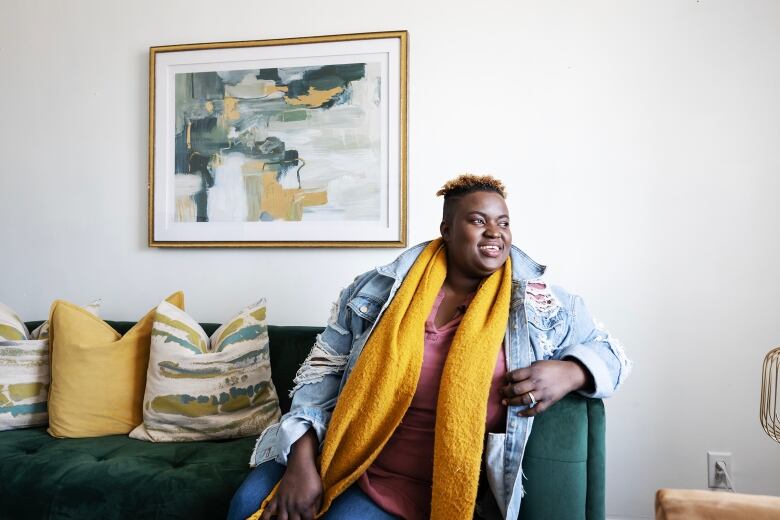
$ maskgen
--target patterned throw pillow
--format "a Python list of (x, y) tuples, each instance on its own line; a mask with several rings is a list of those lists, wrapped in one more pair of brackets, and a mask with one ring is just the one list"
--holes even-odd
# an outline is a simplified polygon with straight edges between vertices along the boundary
[(29, 332), (24, 323), (12, 309), (1, 303), (0, 304), (0, 340), (12, 341), (17, 340), (24, 340), (29, 339)]
[(160, 442), (230, 438), (257, 435), (269, 425), (278, 421), (281, 415), (276, 391), (271, 379), (265, 299), (242, 310), (236, 317), (223, 325), (209, 338), (197, 322), (183, 311), (167, 303), (158, 306), (153, 325), (150, 356), (143, 407), (143, 423), (130, 433), (131, 438)]
[[(30, 333), (15, 311), (0, 303), (0, 431), (46, 425), (48, 421), (47, 404), (50, 381), (50, 374), (48, 332), (48, 320)], [(91, 314), (98, 315), (100, 299), (85, 307)]]

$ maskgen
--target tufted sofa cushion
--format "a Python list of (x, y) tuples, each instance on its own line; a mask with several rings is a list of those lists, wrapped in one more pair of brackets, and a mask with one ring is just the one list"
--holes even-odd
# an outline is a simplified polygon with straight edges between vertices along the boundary
[(85, 439), (53, 439), (41, 428), (5, 432), (0, 438), (0, 484), (2, 500), (0, 518), (103, 518), (156, 518), (163, 519), (224, 518), (230, 498), (248, 472), (248, 458), (254, 442), (253, 437), (227, 441), (156, 444), (130, 439), (125, 434)]

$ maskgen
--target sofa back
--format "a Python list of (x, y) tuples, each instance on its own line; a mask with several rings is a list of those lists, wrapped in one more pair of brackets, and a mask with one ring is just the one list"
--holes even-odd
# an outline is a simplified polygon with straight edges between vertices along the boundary
[[(273, 383), (276, 388), (282, 413), (286, 413), (290, 409), (291, 400), (289, 394), (293, 386), (293, 380), (298, 369), (305, 359), (313, 345), (317, 334), (323, 331), (323, 327), (291, 326), (281, 326), (269, 325), (268, 329)], [(136, 323), (128, 321), (105, 321), (120, 334), (124, 334)], [(201, 323), (205, 333), (210, 336), (221, 325), (214, 323)], [(29, 330), (33, 330), (42, 323), (42, 321), (26, 322)]]

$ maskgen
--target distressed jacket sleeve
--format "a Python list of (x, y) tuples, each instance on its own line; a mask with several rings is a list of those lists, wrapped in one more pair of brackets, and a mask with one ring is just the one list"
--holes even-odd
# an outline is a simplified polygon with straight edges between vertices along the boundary
[(327, 327), (318, 336), (309, 354), (299, 369), (294, 380), (294, 386), (291, 392), (292, 400), (290, 411), (282, 416), (280, 422), (266, 429), (257, 441), (250, 464), (254, 466), (271, 459), (286, 465), (291, 446), (311, 428), (322, 444), (337, 398), (343, 373), (347, 364), (352, 344), (352, 335), (349, 329), (349, 313), (347, 305), (355, 283), (342, 290), (338, 300), (333, 305)]
[(619, 341), (607, 331), (604, 325), (594, 320), (581, 297), (575, 295), (570, 297), (570, 317), (571, 323), (568, 336), (562, 347), (556, 350), (554, 359), (574, 358), (581, 362), (589, 371), (593, 377), (595, 389), (593, 393), (580, 392), (589, 397), (604, 398), (611, 396), (629, 375), (632, 365), (631, 361), (627, 358)]
[(336, 402), (342, 377), (348, 361), (352, 345), (352, 335), (349, 329), (348, 304), (354, 284), (342, 290), (338, 300), (333, 305), (327, 327), (318, 335), (310, 353), (297, 372), (291, 393), (293, 398), (290, 411), (281, 419), (277, 442), (278, 451), (277, 462), (286, 464), (290, 448), (309, 428), (313, 428), (321, 444), (323, 440)]

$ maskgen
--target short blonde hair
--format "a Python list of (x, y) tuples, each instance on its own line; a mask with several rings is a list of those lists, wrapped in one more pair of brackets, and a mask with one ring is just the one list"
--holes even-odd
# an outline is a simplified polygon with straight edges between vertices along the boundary
[(452, 196), (459, 196), (478, 191), (491, 191), (499, 194), (501, 197), (506, 198), (507, 194), (504, 184), (499, 180), (489, 175), (462, 174), (457, 177), (446, 182), (436, 194), (438, 196), (442, 196), (446, 199)]
[(501, 181), (489, 175), (462, 174), (457, 177), (446, 182), (436, 194), (444, 197), (444, 202), (442, 210), (442, 218), (443, 222), (450, 222), (455, 208), (455, 202), (463, 196), (471, 193), (484, 191), (496, 193), (505, 199), (507, 195), (505, 187)]

